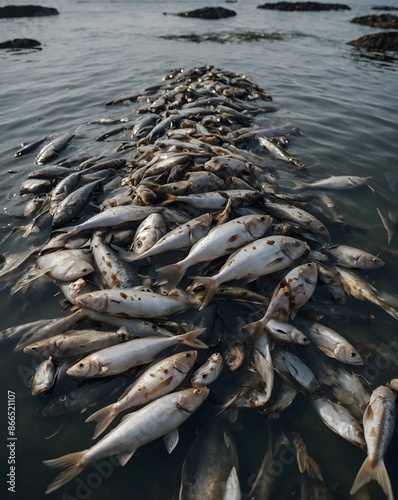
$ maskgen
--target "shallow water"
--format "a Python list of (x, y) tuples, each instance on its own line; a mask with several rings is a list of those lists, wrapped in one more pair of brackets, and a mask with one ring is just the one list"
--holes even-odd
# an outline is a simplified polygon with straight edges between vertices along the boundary
[[(345, 43), (376, 30), (348, 22), (354, 17), (371, 13), (372, 1), (350, 1), (351, 11), (307, 13), (285, 13), (256, 9), (259, 3), (252, 0), (225, 5), (238, 13), (236, 17), (214, 21), (183, 18), (162, 14), (221, 3), (200, 1), (193, 6), (187, 2), (133, 1), (72, 1), (65, 3), (49, 1), (44, 5), (58, 8), (60, 15), (46, 18), (0, 20), (1, 41), (13, 38), (33, 38), (42, 42), (42, 50), (0, 51), (0, 155), (3, 172), (0, 182), (1, 209), (0, 226), (13, 224), (13, 215), (21, 212), (25, 201), (18, 194), (20, 183), (34, 167), (34, 155), (13, 158), (21, 142), (30, 142), (45, 135), (54, 136), (78, 128), (77, 135), (61, 158), (82, 150), (93, 131), (87, 123), (106, 116), (127, 116), (129, 107), (108, 108), (105, 103), (115, 98), (140, 92), (147, 86), (158, 84), (166, 73), (176, 67), (187, 68), (207, 64), (243, 74), (270, 93), (279, 111), (268, 116), (271, 124), (291, 123), (303, 133), (292, 145), (291, 153), (305, 163), (314, 179), (343, 174), (369, 176), (374, 193), (366, 187), (333, 196), (349, 223), (367, 229), (365, 233), (342, 234), (340, 241), (376, 253), (380, 252), (386, 263), (384, 268), (368, 273), (368, 278), (376, 287), (396, 294), (398, 263), (381, 252), (388, 239), (376, 212), (376, 206), (385, 212), (397, 210), (398, 176), (397, 168), (398, 110), (397, 61), (372, 60)], [(85, 414), (46, 418), (41, 415), (42, 401), (31, 396), (27, 384), (32, 368), (26, 356), (3, 347), (0, 366), (3, 381), (0, 408), (3, 449), (0, 453), (1, 470), (7, 472), (6, 425), (7, 390), (15, 391), (17, 400), (17, 464), (16, 468), (17, 498), (43, 498), (46, 487), (56, 473), (42, 464), (42, 460), (87, 447), (90, 443), (91, 426), (84, 424)], [(81, 476), (81, 483), (75, 482), (53, 494), (52, 498), (128, 498), (147, 499), (170, 498), (178, 486), (181, 467), (197, 423), (194, 418), (184, 425), (180, 444), (170, 457), (160, 443), (140, 450), (124, 469), (112, 465), (101, 476), (88, 469)], [(337, 498), (349, 498), (348, 492), (363, 458), (362, 453), (340, 439), (314, 418), (314, 412), (306, 398), (300, 398), (291, 410), (313, 455), (319, 462), (328, 483), (334, 485)], [(48, 286), (42, 295), (26, 298), (21, 294), (10, 297), (8, 289), (0, 291), (0, 330), (11, 325), (59, 315), (61, 310), (55, 287)], [(265, 450), (267, 432), (263, 419), (253, 411), (245, 411), (242, 416), (244, 430), (236, 433), (241, 465), (241, 487), (246, 493)], [(347, 324), (345, 331), (390, 343), (395, 337), (397, 327), (392, 318), (370, 307), (378, 322), (368, 327)], [(299, 481), (294, 464), (285, 466), (277, 479), (273, 498), (298, 497)], [(397, 442), (388, 451), (386, 463), (396, 490), (398, 485), (393, 473), (397, 465)], [(375, 377), (381, 384), (388, 380), (389, 370), (380, 366)], [(200, 43), (177, 37), (195, 34), (205, 38)], [(370, 311), (364, 304), (354, 304), (357, 311)], [(6, 477), (2, 471), (1, 488), (6, 491)], [(45, 440), (62, 426), (55, 437)], [(1, 251), (13, 251), (6, 244)], [(397, 248), (396, 236), (391, 246)]]

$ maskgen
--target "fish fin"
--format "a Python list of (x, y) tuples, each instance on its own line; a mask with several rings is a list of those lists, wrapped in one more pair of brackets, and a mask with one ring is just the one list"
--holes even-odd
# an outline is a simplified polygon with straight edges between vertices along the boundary
[(178, 343), (182, 343), (188, 346), (195, 348), (199, 348), (200, 349), (209, 347), (205, 344), (205, 343), (198, 339), (197, 338), (200, 334), (206, 330), (206, 328), (201, 328), (190, 331), (184, 334), (179, 335), (178, 339)]
[(114, 408), (113, 403), (101, 409), (89, 416), (86, 420), (86, 422), (97, 421), (98, 423), (95, 429), (95, 431), (92, 439), (96, 439), (99, 435), (103, 433), (105, 429), (109, 426), (114, 419), (116, 417), (117, 413)]
[(214, 296), (217, 290), (218, 286), (216, 280), (212, 277), (192, 277), (195, 281), (191, 284), (189, 288), (193, 289), (202, 284), (205, 288), (205, 293), (203, 297), (202, 302), (198, 310), (203, 310), (207, 306)]
[(109, 367), (107, 366), (101, 366), (100, 373), (103, 374), (101, 373), (106, 373), (109, 369)]
[(324, 354), (331, 358), (335, 358), (334, 352), (331, 350), (323, 346), (317, 346)]
[(237, 470), (235, 466), (233, 466), (228, 477), (226, 484), (225, 494), (224, 495), (223, 500), (229, 500), (233, 498), (235, 499), (237, 498), (241, 498), (241, 492), (239, 480)]
[(171, 289), (176, 287), (183, 277), (185, 273), (185, 269), (178, 263), (176, 263), (159, 268), (156, 270), (157, 274), (157, 278), (156, 285), (160, 285), (165, 284)]
[(43, 461), (44, 464), (50, 467), (55, 468), (65, 468), (65, 470), (59, 474), (51, 484), (47, 487), (46, 494), (51, 493), (70, 481), (82, 472), (86, 465), (81, 463), (84, 457), (85, 451), (81, 451), (79, 452), (71, 453), (58, 458)]
[(160, 391), (168, 387), (173, 381), (174, 378), (171, 374), (169, 377), (164, 380), (150, 391), (148, 391), (147, 395), (155, 394)]
[(164, 443), (169, 454), (171, 454), (177, 445), (179, 441), (179, 434), (178, 429), (175, 429), (175, 430), (165, 435), (163, 438)]
[(388, 473), (385, 466), (384, 461), (380, 461), (374, 464), (367, 456), (359, 471), (350, 492), (351, 496), (352, 495), (357, 492), (360, 488), (372, 480), (376, 480), (379, 484), (383, 490), (389, 500), (393, 500), (394, 496), (393, 497), (392, 489)]
[(51, 270), (51, 268), (47, 268), (49, 269), (35, 269), (31, 272), (29, 272), (23, 277), (18, 281), (15, 283), (11, 289), (11, 295), (13, 295), (19, 291), (22, 290), (25, 292), (30, 284), (40, 278), (44, 276), (47, 272)]
[(229, 197), (226, 205), (224, 209), (216, 215), (215, 219), (216, 221), (216, 225), (219, 226), (223, 224), (229, 220), (229, 218), (232, 206), (232, 201), (230, 197)]
[(117, 457), (121, 466), (124, 466), (131, 458), (134, 454), (136, 450), (135, 448), (132, 452), (128, 451), (128, 452), (118, 454)]

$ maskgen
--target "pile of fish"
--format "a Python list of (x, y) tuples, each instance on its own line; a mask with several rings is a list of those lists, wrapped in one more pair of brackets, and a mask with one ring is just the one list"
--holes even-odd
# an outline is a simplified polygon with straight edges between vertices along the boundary
[[(365, 189), (369, 178), (344, 175), (314, 181), (303, 163), (287, 151), (300, 132), (290, 125), (271, 126), (271, 96), (244, 76), (208, 66), (189, 70), (172, 70), (161, 83), (140, 94), (115, 99), (109, 106), (128, 105), (129, 116), (100, 119), (94, 126), (107, 128), (92, 145), (99, 155), (81, 153), (66, 157), (64, 152), (74, 144), (75, 131), (46, 143), (35, 158), (40, 167), (28, 175), (19, 192), (27, 199), (23, 216), (26, 223), (1, 236), (22, 251), (4, 254), (0, 271), (2, 287), (26, 296), (55, 285), (64, 296), (58, 319), (44, 319), (8, 328), (0, 333), (0, 340), (39, 360), (31, 384), (31, 393), (42, 400), (46, 417), (95, 405), (100, 407), (86, 419), (95, 423), (94, 438), (101, 437), (92, 447), (44, 462), (51, 467), (64, 469), (48, 487), (47, 494), (67, 484), (93, 462), (115, 455), (124, 466), (139, 447), (163, 437), (170, 454), (179, 442), (178, 428), (193, 414), (201, 415), (198, 435), (184, 463), (178, 498), (267, 499), (273, 482), (264, 480), (270, 465), (287, 441), (295, 451), (302, 480), (301, 498), (334, 498), (316, 462), (308, 453), (300, 433), (297, 415), (288, 409), (297, 397), (311, 404), (320, 420), (339, 436), (363, 450), (364, 463), (352, 485), (351, 495), (374, 478), (390, 499), (394, 497), (383, 459), (394, 432), (397, 365), (382, 383), (366, 383), (360, 375), (368, 352), (360, 339), (347, 337), (343, 323), (367, 323), (371, 317), (356, 309), (355, 300), (371, 304), (386, 319), (398, 320), (398, 311), (363, 275), (385, 265), (377, 255), (334, 241), (339, 236), (362, 230), (348, 225), (333, 200), (334, 190)], [(233, 436), (241, 412), (254, 412), (272, 426), (278, 416), (279, 430), (274, 432), (251, 490), (241, 492), (238, 457)], [(45, 137), (18, 150), (16, 157), (28, 154), (47, 141)]]

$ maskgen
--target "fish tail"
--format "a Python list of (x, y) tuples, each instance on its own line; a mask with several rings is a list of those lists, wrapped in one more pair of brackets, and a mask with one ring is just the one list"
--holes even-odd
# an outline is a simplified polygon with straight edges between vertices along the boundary
[(200, 348), (198, 349), (206, 348), (208, 347), (205, 343), (198, 339), (197, 338), (200, 334), (206, 330), (206, 328), (199, 328), (186, 333), (181, 335), (179, 335), (179, 339), (178, 342), (194, 348)]
[(129, 252), (127, 255), (127, 251), (125, 256), (122, 256), (122, 259), (127, 262), (133, 262), (137, 260), (143, 259), (142, 254), (141, 254), (134, 252)]
[(166, 284), (168, 288), (172, 289), (176, 287), (183, 277), (185, 273), (185, 269), (179, 264), (177, 263), (162, 267), (157, 269), (157, 278), (156, 285)]
[(356, 492), (363, 486), (372, 480), (376, 480), (377, 481), (389, 500), (394, 500), (391, 484), (388, 473), (385, 466), (384, 461), (380, 461), (375, 463), (373, 462), (367, 457), (361, 467), (359, 471), (350, 492), (351, 496)]
[(395, 319), (398, 320), (398, 311), (392, 307), (387, 305), (383, 305), (383, 307), (384, 311), (390, 315)]
[(260, 320), (247, 324), (241, 328), (243, 329), (249, 333), (253, 340), (254, 340), (260, 335), (264, 328), (263, 322)]
[(172, 194), (166, 194), (166, 198), (162, 203), (162, 205), (167, 204), (173, 203), (177, 198), (177, 196)]
[(311, 479), (314, 479), (322, 483), (325, 481), (323, 477), (319, 466), (307, 453), (302, 451), (298, 451), (297, 457), (297, 461), (299, 465), (299, 469), (301, 473), (306, 472)]
[(292, 180), (290, 181), (293, 182), (295, 186), (293, 190), (294, 191), (299, 191), (304, 190), (308, 188), (308, 184), (304, 182), (297, 180), (290, 179)]
[(113, 404), (111, 404), (99, 410), (93, 414), (89, 416), (86, 420), (86, 422), (97, 421), (97, 424), (94, 432), (93, 439), (96, 439), (99, 435), (103, 433), (108, 426), (109, 426), (116, 416), (117, 414)]
[(43, 463), (53, 468), (65, 468), (65, 470), (58, 475), (55, 479), (48, 487), (45, 494), (51, 493), (70, 481), (82, 472), (82, 471), (86, 466), (86, 464), (82, 464), (82, 460), (84, 457), (85, 451), (80, 451), (82, 452), (77, 452), (68, 454), (58, 458), (43, 461)]
[(217, 281), (212, 277), (193, 277), (194, 281), (189, 288), (194, 289), (201, 285), (205, 286), (205, 292), (199, 310), (203, 310), (210, 302), (214, 296), (217, 290), (218, 286)]

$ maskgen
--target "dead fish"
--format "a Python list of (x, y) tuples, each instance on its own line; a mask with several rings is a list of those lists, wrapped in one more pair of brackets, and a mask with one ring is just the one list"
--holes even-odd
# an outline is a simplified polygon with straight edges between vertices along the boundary
[(373, 269), (382, 267), (384, 264), (383, 260), (378, 257), (357, 248), (345, 245), (336, 245), (322, 249), (324, 250), (322, 251), (333, 256), (336, 260), (338, 264), (345, 267), (361, 269)]
[(31, 381), (31, 392), (34, 397), (41, 394), (45, 394), (50, 391), (54, 383), (55, 371), (54, 365), (52, 361), (52, 357), (51, 356), (44, 361), (37, 367), (34, 375)]
[(223, 359), (222, 355), (218, 351), (209, 357), (204, 364), (194, 371), (191, 377), (191, 383), (193, 387), (198, 387), (211, 384), (213, 382), (217, 379), (223, 369)]
[(42, 138), (27, 144), (22, 144), (23, 147), (17, 151), (13, 156), (17, 157), (23, 156), (31, 152), (44, 142), (47, 138), (47, 136), (42, 137)]
[(312, 183), (306, 183), (299, 181), (295, 180), (293, 181), (296, 186), (296, 190), (313, 189), (322, 189), (341, 190), (350, 189), (364, 185), (372, 177), (366, 177), (352, 176), (342, 175), (340, 176), (332, 176), (328, 178), (319, 180)]
[(313, 263), (308, 263), (296, 267), (285, 276), (275, 289), (269, 305), (264, 316), (256, 322), (248, 324), (245, 328), (254, 335), (258, 332), (267, 324), (270, 319), (278, 319), (284, 321), (288, 320), (289, 314), (293, 320), (300, 307), (306, 303), (314, 292), (316, 286), (318, 270), (317, 265)]
[(117, 401), (99, 410), (86, 419), (86, 422), (96, 421), (97, 423), (93, 439), (99, 436), (110, 424), (119, 413), (128, 409), (146, 404), (165, 395), (170, 393), (181, 384), (194, 364), (197, 356), (197, 352), (193, 350), (175, 354), (160, 361), (152, 365), (130, 385)]
[(379, 386), (372, 393), (369, 403), (364, 412), (363, 421), (365, 437), (368, 455), (360, 469), (352, 487), (350, 491), (351, 495), (355, 494), (360, 488), (372, 480), (376, 480), (383, 490), (389, 500), (393, 500), (394, 497), (389, 477), (384, 462), (384, 455), (394, 434), (396, 416), (395, 397), (391, 389), (385, 386)]
[(187, 256), (179, 262), (157, 269), (157, 280), (159, 284), (166, 282), (171, 289), (176, 286), (180, 282), (188, 268), (201, 262), (210, 261), (216, 258), (233, 252), (244, 245), (262, 236), (270, 226), (272, 221), (270, 217), (265, 215), (255, 214), (253, 215), (245, 216), (234, 219), (220, 226), (215, 227), (204, 237), (193, 246)]
[(100, 459), (114, 455), (118, 455), (119, 461), (122, 466), (126, 464), (138, 448), (162, 436), (166, 436), (165, 440), (170, 453), (178, 443), (178, 428), (204, 401), (208, 395), (209, 391), (205, 386), (201, 388), (188, 389), (167, 395), (145, 406), (139, 410), (130, 414), (114, 429), (98, 442), (90, 448), (80, 452), (75, 452), (57, 459), (47, 460), (43, 462), (50, 467), (57, 468), (65, 468), (46, 490), (47, 495), (70, 481), (79, 474), (91, 463)]
[(168, 347), (181, 344), (200, 349), (208, 347), (204, 343), (197, 338), (205, 329), (197, 329), (189, 332), (171, 337), (149, 337), (130, 340), (122, 345), (116, 345), (106, 348), (100, 350), (87, 356), (73, 365), (67, 370), (67, 374), (72, 377), (83, 378), (103, 377), (121, 373), (138, 366), (151, 362), (157, 354), (164, 350)]
[(76, 131), (75, 133), (66, 133), (54, 139), (49, 143), (44, 146), (39, 152), (35, 159), (36, 163), (40, 165), (47, 163), (55, 158), (67, 147), (69, 143), (75, 136)]

